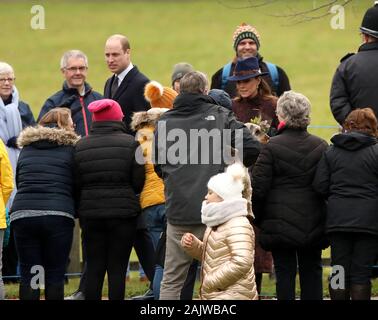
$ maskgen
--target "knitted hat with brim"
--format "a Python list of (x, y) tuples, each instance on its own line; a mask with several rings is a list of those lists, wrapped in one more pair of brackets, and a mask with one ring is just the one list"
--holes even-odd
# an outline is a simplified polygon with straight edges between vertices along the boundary
[(104, 121), (122, 121), (124, 115), (120, 106), (117, 102), (111, 99), (100, 99), (102, 100), (98, 100), (91, 102), (88, 106), (88, 110), (92, 113), (92, 117), (93, 121), (97, 122)]
[(256, 28), (252, 26), (245, 23), (242, 23), (241, 25), (237, 27), (237, 28), (233, 34), (233, 46), (236, 52), (239, 42), (245, 39), (251, 39), (256, 43), (257, 49), (258, 51), (260, 47), (260, 36)]
[(171, 109), (173, 106), (173, 102), (178, 94), (176, 91), (169, 87), (164, 87), (156, 81), (151, 81), (145, 86), (144, 95), (147, 101), (149, 101), (152, 108), (167, 108)]

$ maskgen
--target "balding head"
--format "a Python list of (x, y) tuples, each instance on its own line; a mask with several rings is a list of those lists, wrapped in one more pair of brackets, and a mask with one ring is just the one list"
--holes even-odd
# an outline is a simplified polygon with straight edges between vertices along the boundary
[(108, 43), (108, 41), (119, 41), (121, 45), (125, 53), (127, 49), (130, 49), (130, 45), (129, 41), (126, 36), (119, 34), (114, 34), (108, 38), (106, 42)]

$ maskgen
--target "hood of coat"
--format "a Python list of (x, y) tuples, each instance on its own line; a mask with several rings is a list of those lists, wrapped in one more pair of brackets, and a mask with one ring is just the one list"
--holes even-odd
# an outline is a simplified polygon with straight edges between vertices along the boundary
[(349, 133), (344, 133), (338, 134), (331, 138), (331, 142), (336, 146), (341, 148), (344, 149), (352, 151), (367, 147), (373, 145), (377, 143), (377, 139), (374, 137), (370, 135), (358, 132), (347, 132)]
[(36, 142), (45, 141), (59, 145), (74, 146), (80, 138), (75, 132), (63, 129), (57, 128), (53, 128), (41, 126), (37, 125), (39, 126), (33, 127), (28, 127), (23, 130), (20, 134), (17, 140), (18, 147), (23, 147), (31, 144)]
[(151, 127), (155, 127), (156, 122), (160, 118), (162, 114), (169, 110), (168, 108), (152, 108), (147, 111), (137, 112), (133, 114), (132, 119), (130, 126), (133, 131), (137, 131), (142, 128), (147, 126)]

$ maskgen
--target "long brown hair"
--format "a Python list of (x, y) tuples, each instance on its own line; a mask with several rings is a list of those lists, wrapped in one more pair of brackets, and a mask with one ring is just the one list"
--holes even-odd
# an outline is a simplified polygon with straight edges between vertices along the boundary
[(40, 125), (45, 126), (51, 124), (56, 124), (59, 128), (73, 131), (72, 123), (71, 112), (69, 109), (65, 108), (54, 108), (48, 112), (40, 119), (39, 124)]
[[(257, 96), (261, 97), (264, 101), (265, 100), (277, 99), (277, 97), (273, 95), (272, 91), (270, 87), (266, 81), (261, 76), (260, 78), (261, 80), (259, 85), (258, 86), (258, 91)], [(236, 96), (235, 101), (240, 101), (242, 98), (239, 93), (238, 91)]]

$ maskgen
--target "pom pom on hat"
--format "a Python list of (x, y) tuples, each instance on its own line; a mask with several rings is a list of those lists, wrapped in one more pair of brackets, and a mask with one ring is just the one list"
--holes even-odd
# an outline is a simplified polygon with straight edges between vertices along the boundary
[(243, 180), (246, 174), (245, 168), (239, 163), (236, 163), (229, 166), (224, 173), (217, 174), (210, 179), (207, 186), (211, 190), (221, 197), (224, 201), (225, 200), (241, 199), (244, 186)]
[(256, 28), (252, 26), (245, 23), (242, 23), (241, 25), (237, 27), (237, 28), (233, 34), (233, 46), (236, 51), (237, 47), (240, 41), (244, 39), (250, 39), (254, 40), (257, 46), (257, 50), (259, 50), (260, 44), (260, 36)]
[(122, 121), (124, 115), (120, 106), (117, 102), (111, 99), (100, 99), (102, 100), (98, 100), (91, 102), (88, 106), (88, 110), (92, 113), (93, 121)]
[(145, 86), (144, 95), (146, 99), (146, 100), (150, 102), (152, 108), (167, 108), (171, 109), (173, 106), (173, 102), (177, 95), (177, 92), (172, 89), (168, 87), (164, 87), (159, 83), (156, 81), (151, 81)]

